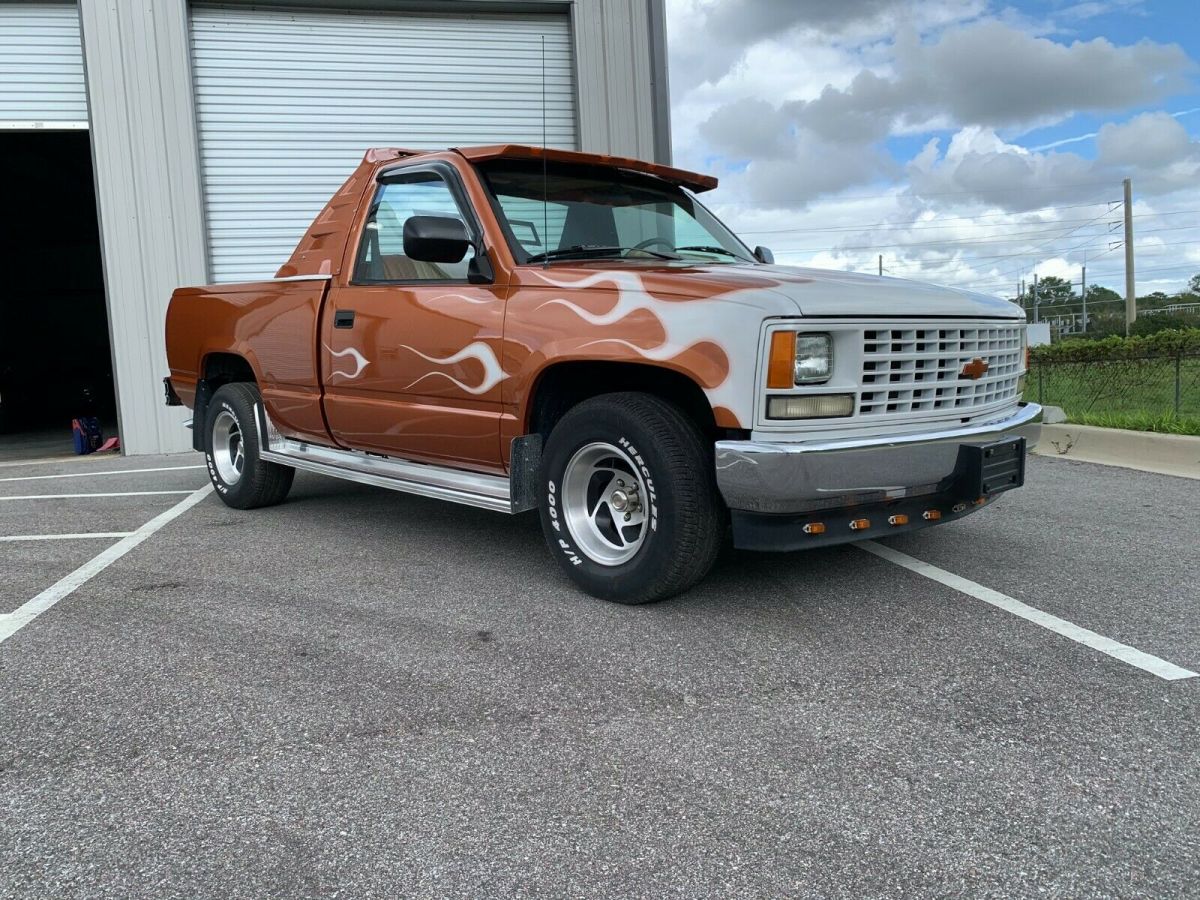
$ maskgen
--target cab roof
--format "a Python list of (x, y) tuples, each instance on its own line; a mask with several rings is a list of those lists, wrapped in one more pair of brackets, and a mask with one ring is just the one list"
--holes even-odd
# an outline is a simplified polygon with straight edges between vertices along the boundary
[[(619, 168), (651, 175), (668, 182), (686, 187), (697, 193), (714, 189), (719, 181), (715, 177), (633, 158), (516, 144), (497, 144), (483, 146), (450, 148), (472, 163), (495, 159), (538, 160)], [(372, 148), (364, 157), (364, 162), (378, 162), (401, 157), (417, 156), (440, 151), (403, 148)]]

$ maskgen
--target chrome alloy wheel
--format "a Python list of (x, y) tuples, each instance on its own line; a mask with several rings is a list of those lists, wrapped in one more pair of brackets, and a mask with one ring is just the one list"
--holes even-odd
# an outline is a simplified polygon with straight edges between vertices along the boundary
[(633, 462), (623, 450), (607, 442), (593, 442), (582, 447), (571, 457), (565, 469), (561, 497), (561, 509), (568, 528), (578, 547), (594, 562), (608, 566), (617, 566), (630, 560), (644, 543), (648, 526), (646, 511), (649, 501), (645, 483)]
[(214, 421), (212, 435), (212, 457), (218, 473), (223, 482), (230, 487), (234, 485), (241, 479), (245, 464), (243, 439), (238, 421), (228, 410), (221, 410)]

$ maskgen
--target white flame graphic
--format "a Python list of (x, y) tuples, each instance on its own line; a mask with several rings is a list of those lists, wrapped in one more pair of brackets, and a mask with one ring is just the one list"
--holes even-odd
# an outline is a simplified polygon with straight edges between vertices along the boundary
[(452, 365), (468, 358), (478, 360), (484, 367), (484, 378), (480, 385), (470, 386), (444, 372), (432, 371), (421, 376), (406, 386), (406, 390), (429, 378), (440, 377), (453, 383), (468, 393), (477, 395), (485, 393), (507, 377), (490, 346), (481, 341), (476, 341), (449, 357), (441, 358), (426, 355), (412, 346), (401, 345), (402, 349), (406, 349), (428, 361), (441, 365)]
[[(661, 323), (666, 336), (664, 344), (647, 350), (621, 338), (602, 338), (589, 342), (583, 346), (607, 344), (625, 347), (650, 360), (662, 361), (671, 359), (698, 343), (709, 342), (721, 347), (729, 361), (730, 371), (718, 386), (704, 390), (712, 405), (731, 409), (743, 422), (751, 419), (746, 402), (752, 398), (752, 380), (757, 351), (757, 329), (747, 328), (747, 303), (738, 299), (736, 291), (710, 298), (685, 301), (660, 301), (647, 292), (639, 275), (633, 272), (600, 272), (575, 281), (558, 281), (538, 271), (538, 277), (557, 288), (578, 289), (609, 283), (617, 288), (618, 300), (608, 312), (594, 313), (564, 298), (551, 299), (539, 305), (538, 309), (550, 306), (563, 306), (593, 325), (610, 325), (639, 310), (647, 310)], [(727, 338), (743, 339), (745, 346), (730, 347)]]
[(471, 305), (488, 305), (497, 301), (492, 297), (475, 297), (458, 293), (446, 293), (431, 297), (424, 301), (425, 305), (431, 305), (446, 300), (456, 300), (464, 302)]
[(357, 378), (370, 363), (359, 351), (354, 348), (349, 348), (339, 351), (335, 351), (326, 344), (325, 348), (329, 351), (332, 356), (339, 358), (349, 356), (354, 360), (356, 366), (353, 372), (346, 372), (338, 370), (332, 371), (329, 377), (331, 378), (339, 376), (349, 379)]

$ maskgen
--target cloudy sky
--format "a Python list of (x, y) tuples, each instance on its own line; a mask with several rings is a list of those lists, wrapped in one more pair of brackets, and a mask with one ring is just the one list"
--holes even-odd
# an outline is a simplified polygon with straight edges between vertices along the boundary
[(835, 0), (667, 0), (675, 164), (718, 174), (722, 184), (705, 201), (751, 244), (771, 246), (778, 261), (873, 272), (882, 253), (887, 273), (1011, 296), (1019, 279), (1052, 274), (1077, 280), (1085, 263), (1089, 281), (1124, 290), (1120, 241), (1122, 178), (1133, 178), (1138, 291), (1177, 291), (1200, 269), (1200, 19), (1196, 0), (1002, 4), (978, 0)]

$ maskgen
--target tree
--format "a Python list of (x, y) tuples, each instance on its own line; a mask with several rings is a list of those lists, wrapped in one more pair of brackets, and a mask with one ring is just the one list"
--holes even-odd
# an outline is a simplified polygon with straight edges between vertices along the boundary
[(1195, 274), (1190, 280), (1188, 284), (1188, 293), (1200, 295), (1200, 274)]
[(1156, 291), (1146, 295), (1137, 297), (1137, 301), (1139, 309), (1156, 309), (1177, 302), (1176, 299), (1168, 295), (1161, 291)]
[(1120, 294), (1110, 288), (1099, 285), (1089, 285), (1087, 292), (1087, 297), (1090, 304), (1101, 303), (1124, 303), (1123, 299)]
[(1072, 282), (1056, 276), (1047, 276), (1040, 279), (1037, 286), (1037, 297), (1039, 305), (1045, 305), (1068, 302), (1075, 299)]

